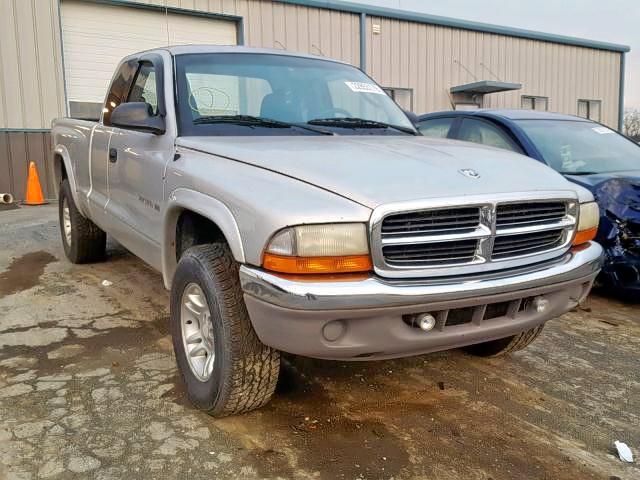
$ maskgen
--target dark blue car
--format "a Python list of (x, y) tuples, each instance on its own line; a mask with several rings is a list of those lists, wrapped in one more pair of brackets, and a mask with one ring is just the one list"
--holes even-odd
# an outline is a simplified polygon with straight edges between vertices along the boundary
[(417, 125), (424, 136), (456, 139), (480, 143), (521, 153), (546, 164), (562, 174), (569, 180), (587, 188), (592, 192), (600, 208), (600, 225), (596, 239), (605, 249), (606, 255), (605, 265), (599, 279), (602, 285), (637, 299), (640, 292), (640, 146), (606, 126), (579, 117), (531, 110), (476, 110), (439, 112), (420, 116)]

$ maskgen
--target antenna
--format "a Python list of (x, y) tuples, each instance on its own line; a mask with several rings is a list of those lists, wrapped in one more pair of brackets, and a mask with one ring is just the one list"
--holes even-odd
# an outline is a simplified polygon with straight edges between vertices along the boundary
[(475, 81), (478, 81), (477, 77), (463, 64), (459, 61), (459, 60), (455, 59), (453, 61), (461, 66), (468, 74), (472, 76)]
[(481, 62), (480, 61), (480, 65), (484, 68), (499, 81), (502, 81), (501, 78), (496, 75), (488, 66)]
[(286, 50), (286, 48), (281, 42), (276, 39), (275, 41), (274, 39), (274, 45), (276, 44), (280, 46), (282, 50)]
[(311, 47), (316, 49), (320, 54), (321, 56), (325, 56), (321, 49), (316, 45), (315, 44), (311, 44)]

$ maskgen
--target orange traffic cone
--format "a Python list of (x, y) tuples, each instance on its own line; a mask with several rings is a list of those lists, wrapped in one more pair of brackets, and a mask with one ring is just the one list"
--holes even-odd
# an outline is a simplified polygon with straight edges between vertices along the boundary
[(26, 205), (41, 205), (47, 203), (44, 198), (35, 163), (32, 160), (29, 165), (26, 193), (25, 199), (23, 203)]

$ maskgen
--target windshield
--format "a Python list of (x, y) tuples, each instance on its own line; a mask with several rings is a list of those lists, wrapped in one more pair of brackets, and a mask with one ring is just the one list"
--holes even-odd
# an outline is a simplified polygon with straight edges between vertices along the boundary
[(583, 175), (587, 174), (631, 170), (640, 170), (640, 147), (636, 144), (613, 130), (593, 122), (553, 120), (521, 120), (516, 122), (529, 137), (543, 157), (544, 161), (550, 166), (561, 173)]
[(336, 62), (285, 55), (232, 53), (179, 54), (176, 59), (177, 102), (180, 136), (257, 135), (304, 135), (351, 134), (396, 135), (415, 134), (415, 130), (405, 114), (381, 88), (357, 68)]

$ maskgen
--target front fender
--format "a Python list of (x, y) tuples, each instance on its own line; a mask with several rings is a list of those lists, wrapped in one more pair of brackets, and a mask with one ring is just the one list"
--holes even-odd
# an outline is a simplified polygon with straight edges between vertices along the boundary
[(232, 213), (225, 204), (214, 198), (194, 190), (183, 188), (178, 188), (169, 195), (163, 221), (164, 240), (162, 244), (162, 268), (165, 287), (169, 290), (177, 264), (175, 256), (176, 226), (180, 214), (186, 210), (192, 211), (210, 220), (218, 226), (226, 238), (235, 260), (241, 263), (245, 263), (245, 255), (241, 235), (236, 221)]

